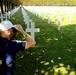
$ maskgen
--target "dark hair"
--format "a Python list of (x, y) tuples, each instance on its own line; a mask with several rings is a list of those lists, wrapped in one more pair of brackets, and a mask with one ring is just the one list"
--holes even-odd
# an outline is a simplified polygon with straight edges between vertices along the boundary
[(11, 28), (13, 29), (13, 34), (11, 39), (14, 40), (18, 39), (17, 38), (18, 32), (15, 28)]

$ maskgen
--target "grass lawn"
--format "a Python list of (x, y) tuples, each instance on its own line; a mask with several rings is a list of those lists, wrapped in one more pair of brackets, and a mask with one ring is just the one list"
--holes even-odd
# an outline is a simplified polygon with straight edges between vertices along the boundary
[[(36, 46), (33, 48), (27, 49), (29, 50), (22, 51), (17, 54), (16, 60), (16, 64), (15, 75), (76, 75), (76, 47), (76, 32), (75, 27), (76, 25), (74, 24), (70, 25), (69, 23), (69, 25), (61, 26), (61, 30), (60, 33), (57, 29), (57, 25), (53, 22), (52, 21), (49, 25), (47, 22), (47, 20), (44, 20), (44, 21), (30, 13), (30, 12), (27, 11), (27, 12), (31, 19), (35, 22), (35, 26), (36, 28), (40, 28), (40, 32), (35, 33)], [(25, 30), (26, 26), (25, 23), (23, 21), (22, 13), (20, 9), (11, 17), (10, 21), (11, 20), (14, 24), (21, 24)], [(18, 36), (18, 39), (23, 40), (24, 40), (24, 39), (20, 33)]]

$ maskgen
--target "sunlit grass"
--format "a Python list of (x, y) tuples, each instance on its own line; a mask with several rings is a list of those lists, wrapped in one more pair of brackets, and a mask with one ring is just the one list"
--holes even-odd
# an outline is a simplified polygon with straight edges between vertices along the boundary
[[(50, 24), (47, 23), (47, 20), (43, 20), (32, 14), (27, 11), (27, 12), (30, 17), (35, 23), (35, 27), (36, 27), (40, 28), (40, 32), (36, 33), (35, 34), (35, 38), (36, 42), (37, 42), (35, 47), (18, 53), (16, 59), (16, 66), (15, 75), (76, 75), (76, 32), (75, 27), (76, 25), (74, 24), (69, 24), (66, 26), (61, 26), (61, 30), (60, 33), (57, 29), (57, 25), (53, 22)], [(15, 24), (21, 24), (25, 30), (26, 26), (24, 22), (23, 23), (23, 19), (22, 15), (21, 10), (17, 10), (19, 11), (17, 12), (12, 16), (10, 20)], [(20, 33), (18, 36), (18, 39), (24, 40), (23, 36)]]

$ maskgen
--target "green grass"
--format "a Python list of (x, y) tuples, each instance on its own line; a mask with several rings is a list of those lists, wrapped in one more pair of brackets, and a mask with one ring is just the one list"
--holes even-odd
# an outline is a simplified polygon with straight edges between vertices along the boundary
[[(47, 23), (47, 20), (44, 20), (44, 21), (27, 11), (27, 12), (32, 20), (35, 22), (35, 26), (36, 28), (40, 28), (40, 32), (35, 33), (36, 46), (33, 48), (31, 48), (27, 50), (22, 51), (17, 54), (16, 60), (16, 64), (15, 75), (76, 75), (76, 47), (76, 33), (75, 26), (76, 26), (75, 24), (64, 26), (61, 27), (61, 31), (59, 32), (57, 29), (57, 25), (53, 22), (50, 24)], [(24, 24), (22, 15), (21, 10), (18, 10), (11, 18), (10, 20), (15, 24), (21, 24), (25, 30), (26, 27), (25, 22)], [(23, 40), (24, 40), (24, 39), (20, 33), (18, 36), (18, 39)]]

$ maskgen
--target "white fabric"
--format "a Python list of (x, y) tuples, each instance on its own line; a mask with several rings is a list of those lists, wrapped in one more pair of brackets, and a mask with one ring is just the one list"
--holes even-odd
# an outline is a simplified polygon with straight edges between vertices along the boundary
[(6, 21), (2, 21), (0, 24), (0, 31), (5, 31), (11, 28), (14, 28), (16, 26), (12, 24), (9, 20), (4, 20)]

